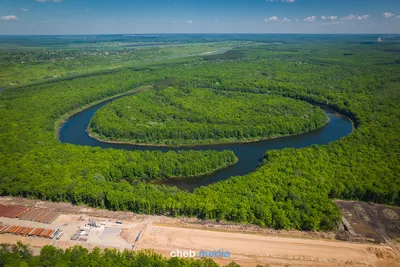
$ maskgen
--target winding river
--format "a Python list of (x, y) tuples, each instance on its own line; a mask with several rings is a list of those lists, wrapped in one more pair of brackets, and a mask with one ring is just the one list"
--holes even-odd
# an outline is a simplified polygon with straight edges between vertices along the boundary
[(323, 145), (339, 139), (351, 133), (353, 129), (351, 121), (346, 117), (326, 107), (320, 107), (326, 112), (330, 119), (330, 121), (326, 126), (314, 131), (298, 135), (266, 140), (252, 143), (223, 144), (180, 148), (158, 147), (148, 147), (135, 145), (106, 143), (99, 141), (89, 136), (86, 130), (92, 117), (96, 111), (108, 103), (124, 96), (120, 96), (100, 103), (82, 111), (72, 116), (63, 124), (59, 130), (59, 138), (61, 142), (77, 145), (130, 150), (137, 150), (160, 151), (165, 152), (171, 150), (215, 150), (219, 151), (226, 150), (230, 150), (234, 152), (239, 159), (238, 163), (232, 166), (209, 175), (202, 176), (195, 179), (169, 180), (159, 182), (168, 185), (176, 186), (181, 189), (192, 190), (197, 187), (208, 185), (234, 176), (245, 175), (255, 170), (259, 165), (264, 155), (267, 150), (277, 150), (287, 148), (300, 148), (314, 145)]

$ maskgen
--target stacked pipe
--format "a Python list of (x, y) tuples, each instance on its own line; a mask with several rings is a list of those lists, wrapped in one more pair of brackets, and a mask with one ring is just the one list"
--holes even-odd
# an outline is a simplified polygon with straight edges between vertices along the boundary
[(49, 211), (45, 210), (33, 209), (20, 216), (20, 219), (25, 220), (34, 221), (49, 224), (53, 223), (60, 215), (60, 213), (56, 212)]
[(53, 238), (60, 237), (62, 232), (58, 229), (57, 230), (41, 228), (27, 227), (20, 226), (14, 225), (4, 225), (0, 226), (0, 234), (11, 234), (25, 236), (31, 236), (47, 238)]
[(31, 209), (21, 206), (9, 206), (1, 205), (0, 203), (0, 217), (14, 218), (18, 218), (25, 213)]

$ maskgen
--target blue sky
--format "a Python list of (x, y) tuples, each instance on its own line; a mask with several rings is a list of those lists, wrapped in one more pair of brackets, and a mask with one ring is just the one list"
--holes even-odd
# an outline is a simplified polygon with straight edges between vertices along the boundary
[(400, 33), (400, 0), (229, 0), (118, 0), (0, 0), (0, 34), (89, 34), (112, 33)]

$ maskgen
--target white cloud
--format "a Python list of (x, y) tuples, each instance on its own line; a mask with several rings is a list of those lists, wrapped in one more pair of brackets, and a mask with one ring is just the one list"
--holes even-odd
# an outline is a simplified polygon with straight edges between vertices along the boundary
[(360, 16), (352, 14), (351, 15), (341, 18), (342, 21), (346, 21), (359, 20), (359, 21), (361, 20), (365, 20), (370, 18), (370, 15), (364, 15)]
[(349, 21), (353, 20), (357, 18), (358, 17), (353, 14), (350, 15), (342, 18), (340, 19), (344, 21)]
[(194, 22), (191, 20), (187, 20), (186, 23), (191, 24)]
[(400, 18), (400, 16), (399, 14), (396, 18), (396, 19)]
[(215, 24), (219, 22), (220, 21), (216, 20), (214, 22)]
[(337, 19), (339, 17), (335, 16), (323, 16), (325, 15), (321, 16), (321, 19), (324, 20), (329, 20), (333, 21)]
[(267, 19), (264, 19), (265, 22), (271, 21), (275, 21), (279, 20), (279, 18), (275, 16), (273, 16)]
[(2, 16), (0, 19), (6, 21), (19, 21), (18, 17), (14, 15), (5, 15), (7, 16)]
[(394, 14), (390, 12), (385, 12), (384, 14), (383, 12), (383, 16), (386, 18), (389, 18), (395, 15), (396, 14)]
[(357, 20), (365, 20), (371, 17), (369, 16), (371, 15), (364, 15), (362, 16), (357, 16)]
[(291, 22), (291, 19), (289, 19), (285, 17), (284, 17), (282, 21), (285, 22)]
[(29, 10), (25, 8), (20, 8), (20, 11), (23, 12), (28, 12)]
[(307, 18), (303, 20), (309, 22), (313, 22), (316, 18), (316, 16), (309, 16), (311, 17), (307, 17)]

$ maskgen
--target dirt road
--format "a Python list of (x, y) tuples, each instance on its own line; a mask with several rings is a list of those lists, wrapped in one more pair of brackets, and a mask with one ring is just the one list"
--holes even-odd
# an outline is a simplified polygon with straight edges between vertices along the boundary
[[(149, 225), (142, 237), (138, 249), (153, 249), (168, 257), (172, 251), (180, 250), (185, 251), (191, 249), (197, 252), (202, 250), (213, 251), (223, 250), (230, 252), (230, 258), (218, 261), (222, 263), (227, 263), (232, 260), (237, 262), (244, 266), (255, 266), (256, 264), (276, 266), (390, 266), (392, 260), (392, 266), (396, 266), (395, 255), (390, 247), (332, 241), (289, 238), (275, 237), (238, 233), (232, 233), (170, 227), (153, 225)], [(396, 264), (400, 264), (399, 260)]]

